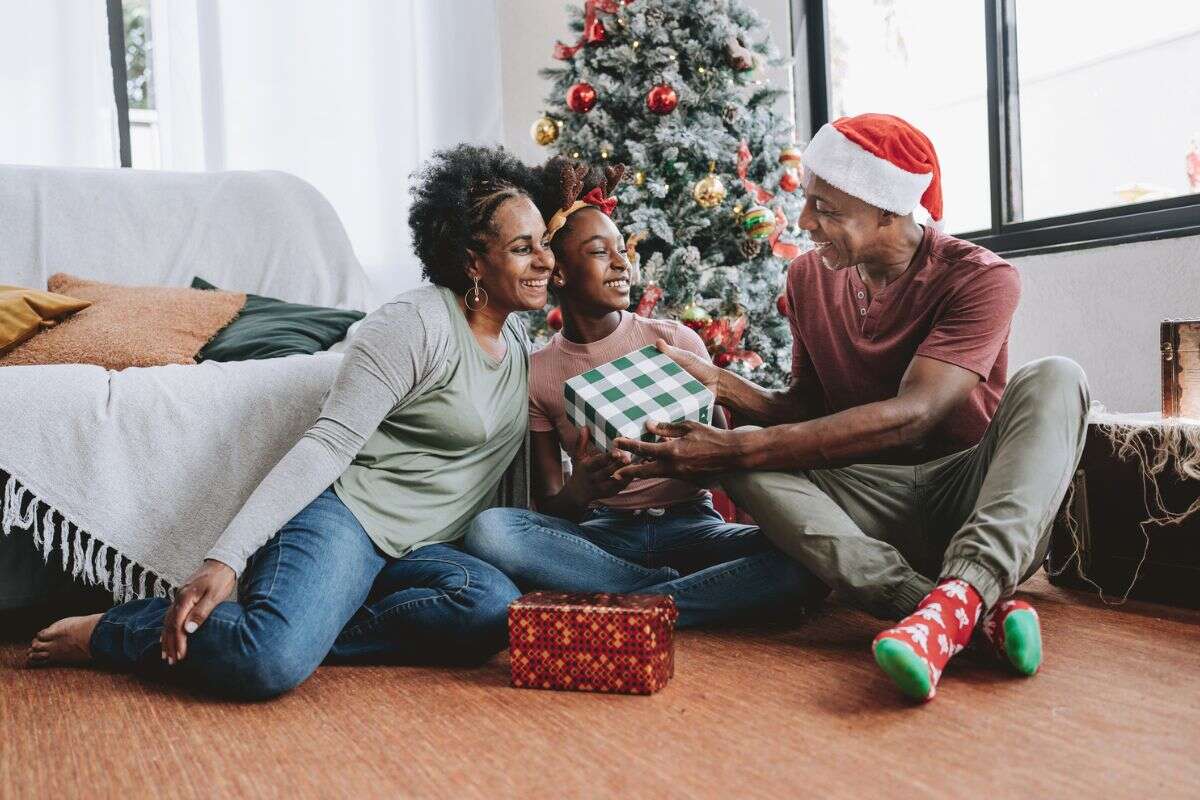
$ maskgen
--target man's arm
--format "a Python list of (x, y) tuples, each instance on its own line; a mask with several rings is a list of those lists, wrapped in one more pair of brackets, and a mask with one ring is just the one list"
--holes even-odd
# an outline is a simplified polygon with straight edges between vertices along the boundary
[(738, 422), (743, 421), (765, 426), (770, 426), (815, 419), (824, 412), (824, 404), (812, 383), (801, 376), (793, 376), (787, 387), (781, 390), (769, 390), (727, 370), (721, 370), (717, 395), (722, 403), (730, 408)]
[(651, 431), (668, 439), (662, 442), (650, 443), (618, 438), (616, 446), (652, 460), (620, 469), (617, 478), (675, 477), (703, 481), (715, 474), (735, 469), (792, 470), (823, 468), (855, 463), (893, 449), (917, 446), (950, 413), (966, 400), (981, 379), (977, 373), (937, 359), (915, 356), (902, 380), (896, 397), (811, 420), (752, 431), (723, 431), (693, 423), (678, 425), (652, 425)]
[(896, 397), (860, 406), (809, 421), (744, 433), (744, 457), (740, 460), (742, 468), (776, 470), (810, 469), (855, 463), (894, 450), (919, 447), (942, 421), (965, 401), (982, 379), (975, 372), (935, 359), (917, 356), (910, 364), (903, 377)]

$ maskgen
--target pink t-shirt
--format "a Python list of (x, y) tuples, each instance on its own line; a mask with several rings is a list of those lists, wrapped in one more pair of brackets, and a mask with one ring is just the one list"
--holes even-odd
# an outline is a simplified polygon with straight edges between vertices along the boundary
[(982, 379), (966, 400), (933, 431), (924, 448), (882, 454), (878, 460), (899, 463), (918, 463), (971, 447), (978, 443), (998, 405), (1007, 377), (1007, 346), (1011, 322), (1020, 297), (1020, 279), (1014, 267), (984, 248), (927, 227), (908, 270), (873, 297), (853, 267), (834, 271), (824, 267), (815, 252), (800, 256), (791, 263), (788, 275), (789, 314), (794, 342), (792, 375), (798, 377), (828, 414), (897, 396), (902, 376), (915, 356), (924, 356), (953, 364), (976, 373)]
[[(707, 359), (709, 355), (700, 337), (692, 330), (674, 320), (650, 319), (622, 311), (622, 318), (616, 329), (605, 338), (590, 344), (579, 344), (565, 339), (561, 332), (554, 335), (548, 344), (532, 356), (529, 379), (530, 405), (529, 429), (535, 432), (557, 431), (560, 446), (569, 454), (573, 454), (579, 431), (566, 416), (563, 388), (567, 380), (602, 364), (648, 345), (653, 345), (658, 337), (677, 347), (689, 350)], [(662, 507), (698, 499), (706, 494), (694, 485), (682, 481), (667, 479), (634, 480), (618, 495), (597, 502), (603, 506), (620, 509), (638, 509)]]

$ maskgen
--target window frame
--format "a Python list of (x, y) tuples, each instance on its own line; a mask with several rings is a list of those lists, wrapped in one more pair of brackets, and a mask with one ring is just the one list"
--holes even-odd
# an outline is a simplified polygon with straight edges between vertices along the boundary
[[(1021, 217), (1021, 164), (1016, 15), (1015, 0), (985, 0), (987, 96), (991, 222), (990, 227), (953, 234), (1007, 257), (1022, 256), (1200, 234), (1200, 193), (1035, 219), (1010, 222)], [(796, 45), (796, 108), (807, 110), (810, 136), (829, 120), (830, 85), (828, 67), (829, 32), (826, 0), (792, 0), (792, 38)], [(807, 102), (798, 94), (807, 88)], [(805, 77), (799, 74), (802, 65), (808, 69)]]
[(108, 28), (108, 42), (113, 81), (114, 101), (117, 112), (120, 166), (124, 168), (132, 168), (132, 158), (127, 77), (125, 49), (124, 17), (122, 0), (105, 0)]

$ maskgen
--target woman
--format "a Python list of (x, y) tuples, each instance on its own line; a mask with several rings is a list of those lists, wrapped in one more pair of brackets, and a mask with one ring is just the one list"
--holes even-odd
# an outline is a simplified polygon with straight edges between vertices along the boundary
[[(528, 170), (502, 150), (462, 146), (437, 154), (417, 178), (409, 223), (424, 275), (433, 285), (404, 293), (367, 317), (350, 345), (316, 423), (266, 476), (171, 604), (159, 598), (128, 602), (101, 615), (64, 619), (36, 635), (29, 658), (33, 664), (87, 660), (151, 675), (178, 674), (186, 683), (241, 697), (264, 698), (286, 691), (306, 679), (327, 655), (341, 659), (475, 661), (489, 657), (505, 645), (505, 610), (518, 591), (501, 572), (462, 551), (456, 544), (468, 522), (492, 500), (501, 477), (524, 443), (527, 426), (527, 348), (522, 327), (512, 313), (543, 307), (553, 261), (540, 214), (521, 182)], [(228, 600), (237, 582), (238, 601)]]
[[(535, 187), (555, 256), (552, 289), (563, 313), (563, 329), (531, 359), (530, 418), (534, 494), (539, 512), (497, 508), (483, 512), (471, 525), (465, 541), (466, 550), (499, 567), (521, 586), (567, 591), (660, 593), (672, 595), (680, 611), (680, 627), (722, 621), (751, 613), (797, 606), (820, 586), (805, 569), (773, 548), (755, 526), (728, 524), (713, 508), (710, 493), (682, 481), (654, 479), (625, 482), (614, 479), (612, 472), (630, 461), (627, 453), (601, 453), (588, 446), (587, 428), (575, 429), (564, 412), (563, 382), (577, 374), (661, 340), (709, 358), (697, 333), (672, 320), (646, 318), (629, 313), (630, 283), (636, 279), (620, 232), (610, 217), (617, 200), (612, 195), (624, 168), (590, 169), (556, 157), (546, 164)], [(564, 482), (559, 447), (574, 455), (571, 476)]]

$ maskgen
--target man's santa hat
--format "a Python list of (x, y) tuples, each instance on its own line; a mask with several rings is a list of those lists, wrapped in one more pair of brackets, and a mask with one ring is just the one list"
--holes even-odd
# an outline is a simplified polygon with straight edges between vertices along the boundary
[(876, 207), (902, 215), (910, 214), (919, 204), (927, 210), (936, 224), (942, 220), (942, 195), (939, 163), (932, 143), (923, 133), (907, 122), (895, 116), (883, 114), (863, 114), (855, 117), (844, 117), (822, 126), (803, 153), (802, 160), (805, 167), (831, 185)]

